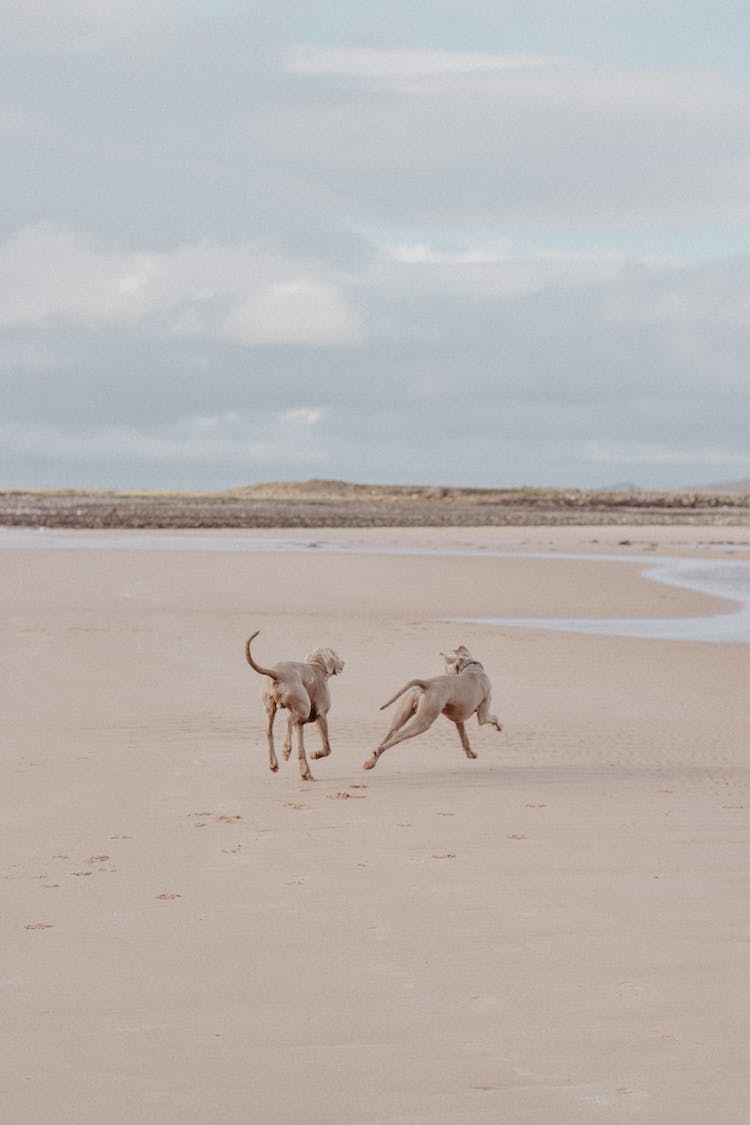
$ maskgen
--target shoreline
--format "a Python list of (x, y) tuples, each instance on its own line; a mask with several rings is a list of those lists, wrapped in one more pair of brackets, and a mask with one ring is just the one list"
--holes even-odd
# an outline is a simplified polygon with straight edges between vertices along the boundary
[(598, 554), (614, 550), (624, 558), (640, 552), (657, 557), (667, 551), (710, 557), (724, 551), (727, 556), (750, 557), (750, 526), (702, 524), (631, 524), (627, 523), (495, 525), (480, 524), (440, 526), (423, 525), (345, 526), (310, 525), (305, 526), (174, 528), (162, 527), (134, 528), (122, 527), (100, 528), (0, 524), (0, 545), (84, 544), (103, 547), (125, 547), (128, 543), (150, 545), (155, 549), (190, 549), (190, 544), (208, 543), (225, 544), (224, 549), (245, 549), (245, 545), (264, 544), (269, 551), (287, 544), (296, 544), (295, 549), (314, 549), (328, 544), (333, 548), (357, 550), (474, 551), (507, 551), (530, 550), (556, 554), (563, 551)]
[[(561, 550), (563, 536), (557, 534), (556, 550), (545, 549), (543, 540), (530, 545), (528, 534), (522, 541), (505, 530), (469, 529), (459, 542), (454, 528), (436, 535), (421, 529), (389, 529), (387, 534), (376, 528), (358, 534), (351, 529), (316, 529), (313, 538), (290, 537), (287, 529), (278, 529), (271, 535), (248, 529), (241, 533), (226, 531), (94, 531), (0, 527), (0, 550), (55, 550), (303, 553), (359, 554), (369, 556), (430, 556), (468, 558), (546, 560), (626, 564), (636, 568), (640, 578), (690, 592), (694, 603), (683, 607), (679, 616), (607, 617), (604, 611), (593, 617), (442, 617), (445, 622), (628, 637), (730, 644), (750, 642), (750, 534), (729, 544), (704, 533), (687, 537), (673, 528), (666, 536), (663, 528), (651, 528), (663, 541), (620, 538), (622, 530), (602, 536), (600, 529), (590, 528), (575, 536), (568, 528), (568, 551)], [(639, 546), (649, 553), (635, 554)]]

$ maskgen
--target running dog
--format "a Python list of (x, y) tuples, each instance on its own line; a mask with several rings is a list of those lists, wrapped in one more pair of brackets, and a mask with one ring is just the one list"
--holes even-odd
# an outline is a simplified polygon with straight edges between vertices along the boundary
[(405, 696), (395, 715), (388, 732), (363, 765), (364, 769), (372, 769), (384, 751), (404, 740), (426, 732), (441, 712), (456, 725), (464, 754), (474, 760), (477, 755), (471, 748), (465, 729), (465, 721), (476, 713), (480, 725), (491, 724), (500, 732), (502, 725), (494, 714), (490, 713), (491, 683), (480, 662), (475, 659), (463, 644), (452, 651), (441, 654), (445, 661), (447, 674), (430, 679), (412, 679), (379, 709), (384, 710), (401, 697)]
[(311, 755), (314, 760), (328, 756), (331, 751), (328, 734), (327, 715), (331, 704), (328, 682), (329, 677), (342, 673), (345, 664), (332, 648), (316, 649), (307, 656), (304, 662), (287, 661), (278, 663), (268, 670), (255, 663), (251, 651), (251, 643), (260, 632), (256, 630), (246, 642), (246, 655), (248, 663), (258, 674), (269, 677), (271, 683), (262, 693), (267, 720), (267, 732), (270, 770), (275, 773), (279, 767), (274, 747), (273, 727), (277, 709), (288, 710), (287, 730), (283, 750), (284, 759), (289, 760), (292, 747), (292, 731), (295, 730), (301, 776), (303, 780), (314, 780), (306, 758), (303, 736), (303, 725), (315, 721), (321, 734), (323, 747)]

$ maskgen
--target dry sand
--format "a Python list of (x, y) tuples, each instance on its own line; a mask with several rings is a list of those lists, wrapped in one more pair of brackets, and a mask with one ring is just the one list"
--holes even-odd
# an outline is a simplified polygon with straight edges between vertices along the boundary
[[(747, 1122), (748, 968), (748, 646), (653, 641), (439, 623), (446, 616), (672, 616), (726, 610), (726, 602), (645, 581), (635, 565), (583, 560), (327, 553), (319, 545), (291, 553), (222, 553), (116, 550), (104, 535), (99, 550), (2, 550), (3, 816), (4, 1119), (16, 1125), (289, 1125), (641, 1122), (676, 1125)], [(676, 554), (750, 558), (749, 529), (615, 528), (307, 532), (305, 542), (545, 551)], [(330, 644), (348, 661), (343, 677), (332, 681), (332, 757), (312, 765), (318, 782), (302, 783), (294, 759), (272, 776), (267, 767), (259, 678), (244, 664), (243, 640), (258, 627), (257, 657), (266, 663)], [(464, 759), (453, 727), (443, 719), (426, 735), (387, 752), (373, 773), (360, 766), (388, 722), (377, 706), (409, 677), (441, 672), (440, 649), (466, 642), (490, 673), (504, 733), (469, 726), (478, 761)]]

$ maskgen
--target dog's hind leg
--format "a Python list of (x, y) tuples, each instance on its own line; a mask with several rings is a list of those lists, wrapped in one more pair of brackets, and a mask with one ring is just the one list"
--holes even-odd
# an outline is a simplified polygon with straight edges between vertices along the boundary
[(327, 717), (324, 715), (318, 715), (316, 721), (322, 740), (322, 749), (311, 753), (311, 758), (314, 760), (329, 756), (331, 751), (328, 732)]
[(363, 768), (369, 769), (373, 768), (379, 756), (390, 745), (393, 737), (414, 715), (417, 709), (422, 693), (418, 688), (413, 688), (402, 697), (390, 726), (386, 734), (379, 745), (368, 760), (364, 764)]
[(476, 759), (477, 755), (471, 748), (465, 728), (464, 722), (454, 720), (458, 732), (462, 747), (467, 758)]
[(410, 719), (399, 729), (392, 728), (362, 766), (366, 769), (372, 769), (384, 751), (403, 741), (426, 731), (432, 724), (441, 712), (440, 704), (434, 700), (429, 700), (428, 696), (420, 693), (417, 698), (416, 709)]
[(267, 719), (267, 735), (269, 754), (269, 765), (272, 772), (278, 772), (279, 765), (275, 751), (273, 735), (273, 726), (277, 708), (277, 704), (275, 698), (270, 694), (264, 694), (264, 703)]
[(285, 739), (282, 749), (282, 751), (285, 761), (288, 761), (291, 754), (292, 746), (292, 732), (294, 724), (294, 718), (290, 712), (287, 718), (287, 723)]
[(410, 720), (417, 710), (419, 702), (422, 697), (423, 693), (419, 688), (412, 688), (407, 694), (403, 696), (396, 710), (388, 731), (382, 742), (385, 743)]

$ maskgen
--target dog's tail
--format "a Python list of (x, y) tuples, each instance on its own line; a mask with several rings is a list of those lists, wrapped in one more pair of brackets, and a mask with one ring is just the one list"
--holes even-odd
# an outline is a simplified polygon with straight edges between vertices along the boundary
[(420, 687), (423, 691), (426, 687), (426, 681), (419, 679), (413, 679), (406, 684), (390, 699), (380, 707), (380, 710), (386, 709), (402, 695), (408, 690), (413, 687)]
[(256, 630), (248, 639), (246, 643), (246, 657), (248, 662), (253, 669), (260, 674), (275, 679), (275, 673), (258, 665), (253, 659), (251, 651), (251, 642), (258, 636), (260, 631)]

